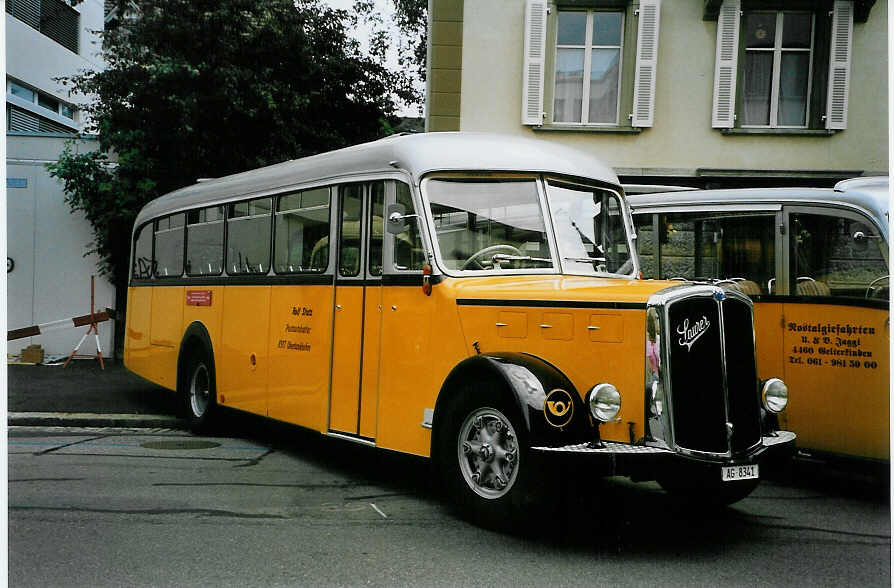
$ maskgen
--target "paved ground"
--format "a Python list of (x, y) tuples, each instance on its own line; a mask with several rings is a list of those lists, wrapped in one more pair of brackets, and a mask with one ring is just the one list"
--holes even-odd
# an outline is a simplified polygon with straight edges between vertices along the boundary
[(247, 416), (238, 420), (250, 433), (228, 430), (227, 435), (197, 437), (181, 431), (144, 429), (11, 428), (9, 442), (9, 584), (19, 587), (70, 586), (476, 586), (839, 586), (890, 587), (890, 511), (886, 497), (861, 497), (850, 487), (789, 485), (765, 479), (754, 494), (729, 509), (705, 513), (682, 506), (652, 483), (635, 484), (623, 479), (585, 480), (583, 475), (542, 480), (550, 498), (525, 520), (526, 534), (495, 532), (472, 525), (439, 497), (425, 461), (352, 444)]
[(103, 371), (95, 360), (74, 360), (68, 367), (40, 365), (8, 365), (8, 412), (13, 413), (23, 412), (121, 414), (152, 414), (174, 416), (177, 408), (174, 394), (133, 374), (125, 369), (122, 362), (107, 360)]

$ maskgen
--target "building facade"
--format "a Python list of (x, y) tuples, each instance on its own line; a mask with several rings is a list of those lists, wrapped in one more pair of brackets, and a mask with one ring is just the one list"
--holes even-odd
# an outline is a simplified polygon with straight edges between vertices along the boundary
[(427, 131), (489, 131), (534, 136), (591, 151), (613, 166), (624, 183), (713, 187), (783, 185), (828, 185), (850, 176), (888, 174), (887, 0), (494, 0), (487, 2), (430, 0)]
[[(85, 0), (74, 6), (61, 0), (6, 0), (6, 68), (7, 176), (6, 195), (7, 217), (7, 320), (10, 330), (86, 314), (90, 311), (90, 277), (97, 273), (95, 256), (86, 254), (91, 249), (92, 233), (89, 223), (80, 213), (72, 214), (65, 201), (61, 183), (49, 175), (45, 165), (57, 160), (67, 140), (78, 135), (87, 122), (80, 108), (89, 98), (73, 94), (55, 78), (103, 67), (100, 40), (94, 31), (103, 30), (104, 8), (102, 0)], [(14, 354), (29, 344), (40, 344), (50, 357), (69, 354), (87, 328), (54, 331), (38, 336), (8, 342), (8, 352)], [(96, 306), (100, 309), (114, 306), (114, 288), (108, 281), (98, 278), (96, 282)], [(110, 323), (100, 324), (100, 340), (106, 357), (112, 352), (112, 328)], [(77, 148), (96, 149), (96, 141), (88, 139)], [(92, 353), (95, 346), (91, 338), (81, 351)]]

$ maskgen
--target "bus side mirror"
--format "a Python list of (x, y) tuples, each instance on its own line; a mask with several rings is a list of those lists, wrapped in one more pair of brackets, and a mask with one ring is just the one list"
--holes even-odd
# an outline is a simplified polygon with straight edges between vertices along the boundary
[(399, 234), (405, 232), (407, 229), (406, 219), (414, 218), (418, 218), (418, 214), (405, 214), (406, 210), (403, 205), (396, 203), (388, 206), (386, 213), (387, 216), (386, 229), (390, 234)]
[(854, 232), (852, 236), (853, 242), (857, 250), (861, 251), (865, 250), (868, 246), (870, 239), (877, 238), (877, 235), (867, 234), (863, 231), (858, 230)]

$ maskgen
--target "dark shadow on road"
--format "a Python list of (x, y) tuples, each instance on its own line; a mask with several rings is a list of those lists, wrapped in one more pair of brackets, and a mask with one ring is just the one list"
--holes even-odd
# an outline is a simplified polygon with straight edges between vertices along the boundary
[[(674, 557), (682, 553), (710, 555), (745, 544), (769, 540), (777, 535), (781, 520), (749, 513), (748, 501), (768, 499), (751, 497), (731, 507), (710, 507), (685, 503), (667, 494), (654, 483), (634, 483), (624, 478), (590, 478), (584, 470), (544, 473), (543, 497), (531, 511), (524, 513), (524, 521), (508, 521), (505, 527), (491, 530), (542, 546), (546, 543), (563, 551), (607, 554), (630, 554)], [(436, 505), (460, 524), (466, 519), (441, 492), (427, 459), (399, 454), (322, 436), (315, 432), (258, 417), (223, 410), (217, 423), (221, 431), (268, 444), (276, 450), (292, 454), (343, 477), (356, 480), (358, 486), (372, 485), (382, 489), (383, 496), (407, 495)], [(878, 501), (879, 490), (850, 497), (879, 503), (880, 508), (887, 508), (886, 501)], [(784, 485), (792, 482), (764, 481), (765, 485)], [(826, 491), (821, 487), (810, 487), (820, 492)], [(760, 496), (760, 486), (754, 496)]]
[(8, 365), (7, 394), (8, 412), (53, 412), (115, 414), (150, 414), (175, 415), (177, 411), (177, 402), (175, 393), (150, 382), (128, 371), (120, 361), (106, 360), (104, 371), (96, 360), (74, 360), (65, 368), (60, 365)]

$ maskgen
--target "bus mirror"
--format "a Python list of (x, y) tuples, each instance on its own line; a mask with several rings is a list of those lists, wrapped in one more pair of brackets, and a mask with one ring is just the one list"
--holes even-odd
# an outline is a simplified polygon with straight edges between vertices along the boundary
[(388, 232), (392, 234), (399, 234), (405, 232), (407, 229), (406, 219), (414, 218), (418, 218), (418, 215), (414, 214), (405, 214), (406, 210), (404, 206), (398, 203), (390, 205), (387, 209), (387, 220), (386, 227)]
[(853, 233), (852, 237), (855, 245), (857, 249), (861, 251), (865, 249), (868, 245), (870, 239), (878, 238), (876, 236), (871, 234), (867, 234), (863, 231), (858, 230)]

